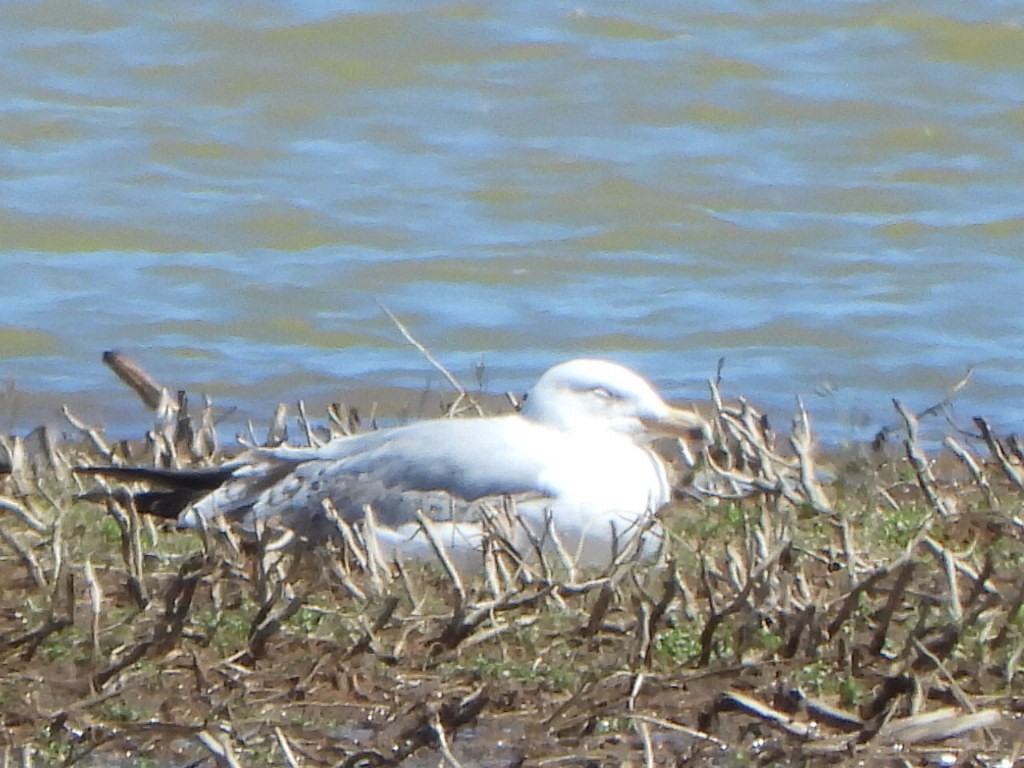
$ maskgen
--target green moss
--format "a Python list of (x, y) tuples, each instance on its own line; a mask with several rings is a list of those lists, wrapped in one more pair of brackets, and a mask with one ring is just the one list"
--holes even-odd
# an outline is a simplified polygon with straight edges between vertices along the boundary
[(121, 698), (116, 697), (100, 703), (97, 707), (97, 713), (106, 719), (119, 723), (135, 723), (140, 721), (143, 717), (141, 712)]
[(495, 658), (484, 655), (479, 655), (467, 660), (463, 668), (463, 672), (468, 672), (482, 680), (491, 682), (510, 681), (532, 685), (542, 690), (551, 692), (571, 690), (579, 684), (581, 668), (566, 664), (537, 663), (537, 661), (526, 658), (514, 660)]
[(826, 661), (818, 659), (810, 662), (792, 672), (790, 680), (793, 685), (811, 693), (834, 692), (838, 689), (839, 681), (833, 677), (831, 667)]
[(655, 640), (655, 654), (659, 661), (670, 666), (675, 666), (686, 663), (696, 657), (700, 651), (700, 632), (691, 625), (682, 627), (676, 627), (660, 633)]
[(865, 689), (863, 683), (853, 677), (845, 676), (840, 679), (838, 687), (839, 701), (843, 706), (852, 710), (859, 706), (864, 701), (865, 695)]
[(904, 548), (920, 531), (923, 523), (930, 513), (930, 510), (919, 505), (906, 505), (894, 510), (876, 511), (874, 524), (878, 542), (889, 547)]

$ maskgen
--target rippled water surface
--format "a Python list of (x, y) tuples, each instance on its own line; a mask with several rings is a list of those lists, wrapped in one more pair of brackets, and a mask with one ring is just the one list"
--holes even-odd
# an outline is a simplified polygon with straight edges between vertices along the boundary
[(145, 418), (98, 358), (102, 349), (122, 348), (171, 386), (187, 386), (262, 415), (281, 399), (327, 400), (358, 384), (441, 389), (440, 379), (387, 319), (379, 304), (392, 309), (437, 356), (470, 383), (481, 360), (490, 390), (522, 389), (553, 361), (582, 354), (608, 356), (637, 366), (673, 398), (706, 397), (705, 382), (724, 356), (725, 388), (785, 414), (799, 393), (833, 438), (858, 437), (890, 418), (890, 397), (929, 406), (972, 365), (976, 376), (957, 401), (962, 416), (985, 412), (1006, 428), (1022, 428), (1021, 299), (1024, 279), (1024, 11), (1019, 3), (806, 2), (418, 4), (287, 2), (132, 3), (7, 3), (0, 16), (0, 373), (4, 427), (31, 426), (37, 414), (10, 390), (66, 398), (117, 425)]

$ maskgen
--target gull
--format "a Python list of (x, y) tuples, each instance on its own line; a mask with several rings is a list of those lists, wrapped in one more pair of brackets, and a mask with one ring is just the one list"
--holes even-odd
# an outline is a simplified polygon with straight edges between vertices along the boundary
[(518, 413), (490, 417), (433, 419), (336, 438), (321, 446), (256, 448), (217, 469), (187, 471), (104, 467), (83, 468), (88, 472), (150, 482), (162, 489), (135, 494), (138, 511), (176, 519), (182, 527), (196, 527), (221, 517), (250, 529), (260, 521), (274, 522), (316, 542), (338, 529), (325, 504), (348, 523), (360, 523), (372, 509), (376, 537), (386, 555), (420, 557), (432, 550), (419, 513), (432, 520), (448, 546), (473, 552), (481, 547), (483, 514), (511, 499), (521, 524), (537, 538), (552, 530), (564, 547), (583, 563), (608, 562), (621, 538), (670, 501), (671, 487), (665, 463), (650, 445), (657, 436), (705, 439), (708, 424), (694, 412), (670, 406), (641, 375), (621, 365), (601, 359), (574, 359), (549, 368), (528, 392)]

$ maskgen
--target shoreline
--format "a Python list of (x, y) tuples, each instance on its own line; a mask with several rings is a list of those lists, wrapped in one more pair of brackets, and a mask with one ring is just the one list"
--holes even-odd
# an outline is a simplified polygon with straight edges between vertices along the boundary
[(1024, 452), (1011, 436), (999, 436), (992, 454), (934, 455), (916, 437), (918, 419), (906, 409), (904, 429), (878, 454), (823, 452), (803, 412), (792, 435), (773, 433), (750, 405), (720, 403), (714, 415), (718, 437), (689, 483), (707, 486), (701, 501), (684, 496), (664, 511), (665, 549), (657, 561), (624, 561), (595, 572), (569, 569), (555, 561), (529, 562), (498, 546), (502, 567), (458, 579), (434, 563), (378, 564), (358, 542), (278, 551), (261, 542), (243, 547), (228, 534), (160, 527), (136, 514), (118, 485), (85, 489), (67, 468), (116, 458), (158, 467), (170, 447), (181, 466), (205, 467), (224, 455), (206, 441), (181, 439), (179, 418), (169, 413), (155, 440), (107, 447), (84, 432), (74, 441), (25, 444), (22, 459), (0, 472), (4, 517), (0, 525), (0, 719), (12, 747), (47, 762), (101, 766), (128, 764), (143, 753), (170, 767), (229, 753), (238, 766), (281, 764), (283, 751), (303, 755), (301, 764), (380, 765), (427, 760), (489, 766), (563, 764), (599, 755), (603, 764), (695, 762), (712, 765), (828, 765), (839, 755), (855, 756), (861, 765), (933, 764), (938, 753), (985, 765), (1019, 745), (1020, 568), (1023, 561)]

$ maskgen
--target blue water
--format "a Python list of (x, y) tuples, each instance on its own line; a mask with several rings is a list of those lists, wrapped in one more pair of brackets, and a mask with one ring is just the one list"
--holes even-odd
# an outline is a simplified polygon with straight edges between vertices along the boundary
[(723, 356), (726, 393), (746, 396), (784, 421), (801, 394), (828, 440), (860, 439), (891, 420), (891, 397), (930, 406), (972, 366), (975, 377), (956, 400), (959, 419), (983, 413), (1005, 429), (1021, 428), (1021, 302), (1024, 244), (1024, 11), (1015, 4), (720, 2), (704, 6), (528, 3), (489, 7), (453, 4), (173, 3), (147, 8), (106, 1), (67, 5), (54, 1), (5, 7), (0, 57), (0, 376), (0, 426), (18, 430), (53, 417), (61, 399), (117, 431), (146, 426), (146, 416), (98, 359), (103, 349), (122, 348), (168, 385), (206, 393), (260, 417), (281, 400), (326, 403), (359, 386), (443, 390), (441, 377), (404, 341), (379, 306), (385, 304), (450, 368), (472, 385), (480, 362), (487, 390), (523, 390), (550, 362), (576, 355), (605, 355), (636, 366), (672, 398), (706, 399), (706, 382)]

